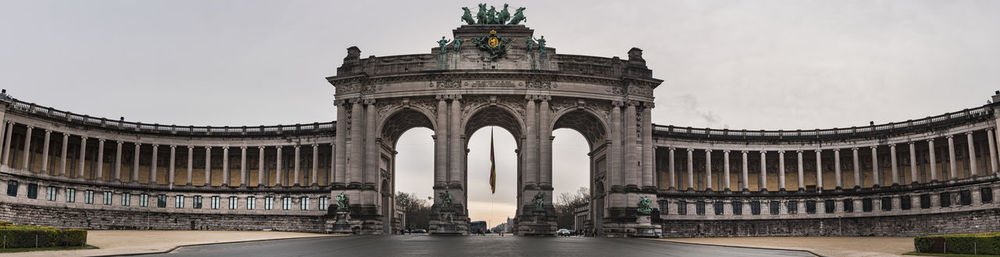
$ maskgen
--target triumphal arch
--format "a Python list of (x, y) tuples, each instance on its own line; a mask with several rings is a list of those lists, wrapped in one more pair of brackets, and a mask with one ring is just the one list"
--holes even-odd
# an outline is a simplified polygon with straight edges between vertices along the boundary
[(411, 128), (424, 127), (434, 131), (434, 172), (433, 183), (435, 195), (432, 211), (430, 233), (467, 233), (469, 221), (467, 207), (467, 137), (483, 126), (500, 126), (514, 135), (517, 146), (518, 207), (514, 227), (517, 234), (553, 234), (556, 228), (552, 181), (552, 131), (561, 128), (575, 129), (585, 137), (590, 147), (590, 169), (586, 172), (590, 178), (591, 212), (596, 230), (622, 234), (658, 235), (660, 226), (641, 219), (609, 219), (612, 213), (633, 213), (619, 216), (635, 217), (640, 201), (656, 202), (651, 115), (653, 107), (653, 90), (663, 81), (653, 77), (638, 48), (628, 49), (625, 58), (561, 54), (531, 28), (522, 25), (524, 8), (518, 9), (513, 16), (505, 9), (500, 12), (480, 11), (474, 20), (467, 8), (462, 20), (466, 23), (453, 30), (451, 37), (442, 37), (429, 53), (395, 56), (363, 56), (360, 47), (350, 47), (336, 75), (326, 78), (336, 89), (334, 100), (337, 112), (335, 152), (346, 154), (336, 155), (333, 194), (345, 193), (356, 206), (351, 217), (365, 230), (382, 230), (390, 220), (394, 190), (396, 143), (401, 135)]

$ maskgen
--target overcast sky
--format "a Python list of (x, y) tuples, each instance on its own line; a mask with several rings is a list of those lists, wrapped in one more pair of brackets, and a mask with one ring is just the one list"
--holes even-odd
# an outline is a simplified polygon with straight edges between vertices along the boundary
[[(527, 6), (525, 23), (560, 53), (625, 57), (629, 47), (640, 47), (655, 77), (665, 80), (657, 90), (653, 120), (656, 124), (739, 129), (809, 129), (853, 126), (920, 118), (984, 104), (1000, 82), (1000, 1), (804, 1), (691, 1), (549, 1), (541, 2), (511, 1), (511, 7)], [(461, 6), (473, 7), (479, 2), (421, 1), (186, 1), (0, 1), (0, 86), (17, 98), (78, 113), (152, 123), (194, 125), (248, 125), (305, 123), (334, 120), (333, 89), (323, 78), (334, 74), (349, 46), (360, 46), (363, 57), (426, 53), (460, 24)], [(513, 214), (514, 178), (513, 139), (505, 130), (496, 130), (500, 188), (495, 196), (483, 192), (489, 137), (488, 128), (471, 136), (470, 175), (472, 218), (496, 220)], [(398, 189), (429, 197), (431, 182), (431, 131), (419, 129), (408, 131), (399, 144)], [(554, 181), (557, 192), (567, 192), (586, 185), (586, 144), (576, 132), (558, 131), (554, 145)]]

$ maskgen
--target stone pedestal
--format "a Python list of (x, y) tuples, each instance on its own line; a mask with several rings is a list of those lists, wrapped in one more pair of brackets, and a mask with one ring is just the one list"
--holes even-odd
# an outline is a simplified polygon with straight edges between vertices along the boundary
[(531, 208), (532, 211), (518, 217), (517, 226), (517, 234), (524, 236), (554, 236), (557, 230), (556, 216), (554, 208), (551, 205), (542, 210), (537, 210), (534, 206), (528, 207), (526, 206), (522, 208)]
[(429, 222), (429, 233), (436, 235), (467, 235), (469, 232), (469, 224), (467, 216), (459, 212), (452, 210), (439, 210), (435, 212), (432, 207), (432, 218)]
[(336, 211), (336, 220), (331, 229), (332, 233), (346, 234), (350, 234), (355, 233), (352, 228), (350, 222), (350, 213), (347, 211)]
[(662, 230), (660, 225), (653, 225), (651, 221), (651, 215), (637, 215), (636, 220), (636, 224), (634, 230), (633, 237), (646, 237), (657, 238), (662, 235)]

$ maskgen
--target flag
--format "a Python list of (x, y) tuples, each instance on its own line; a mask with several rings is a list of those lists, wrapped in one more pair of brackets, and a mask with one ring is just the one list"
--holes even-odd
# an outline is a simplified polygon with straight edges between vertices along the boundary
[(491, 133), (490, 154), (490, 160), (491, 164), (490, 173), (490, 179), (489, 183), (491, 188), (491, 194), (495, 194), (496, 183), (495, 162), (494, 153), (493, 132), (492, 127), (491, 129)]

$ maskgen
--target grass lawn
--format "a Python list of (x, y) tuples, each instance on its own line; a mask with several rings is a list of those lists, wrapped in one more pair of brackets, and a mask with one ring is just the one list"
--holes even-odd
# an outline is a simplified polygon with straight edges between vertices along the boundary
[(53, 247), (31, 248), (0, 248), (0, 253), (10, 253), (20, 252), (43, 251), (66, 250), (92, 249), (97, 249), (98, 247), (91, 245), (84, 246), (67, 246)]
[(904, 253), (904, 255), (928, 256), (936, 256), (957, 257), (978, 257), (995, 256), (999, 256), (997, 255), (985, 255), (963, 254), (953, 254), (931, 253), (925, 253), (911, 252)]

